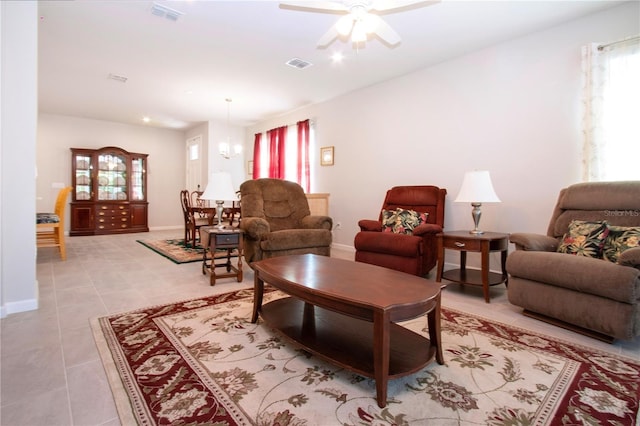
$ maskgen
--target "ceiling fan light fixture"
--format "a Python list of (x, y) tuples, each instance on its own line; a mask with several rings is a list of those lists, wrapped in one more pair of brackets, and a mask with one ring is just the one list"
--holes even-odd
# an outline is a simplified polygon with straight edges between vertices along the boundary
[(352, 15), (345, 15), (336, 22), (335, 27), (337, 31), (341, 36), (345, 36), (349, 35), (354, 25)]
[(364, 43), (375, 36), (389, 47), (394, 47), (401, 42), (401, 37), (378, 13), (384, 14), (407, 11), (437, 3), (442, 0), (311, 0), (305, 1), (285, 1), (280, 3), (281, 8), (312, 12), (342, 14), (340, 18), (323, 34), (316, 44), (317, 48), (325, 48), (338, 39), (345, 41), (349, 35), (355, 49), (360, 49), (359, 43)]
[(351, 36), (351, 41), (355, 43), (364, 42), (367, 40), (367, 32), (365, 26), (362, 22), (363, 21), (356, 21), (353, 28)]

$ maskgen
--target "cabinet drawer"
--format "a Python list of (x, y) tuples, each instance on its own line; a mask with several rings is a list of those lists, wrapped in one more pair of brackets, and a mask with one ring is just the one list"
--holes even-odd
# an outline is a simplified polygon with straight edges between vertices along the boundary
[(231, 233), (229, 234), (215, 234), (215, 241), (216, 247), (221, 247), (227, 245), (237, 246), (239, 243), (240, 233)]
[(128, 206), (124, 205), (119, 205), (100, 204), (96, 205), (97, 210), (111, 210), (115, 211), (124, 210), (128, 209)]
[(121, 217), (115, 216), (107, 216), (105, 217), (98, 217), (97, 220), (98, 223), (117, 223), (117, 224), (129, 222), (129, 218), (125, 216)]
[(466, 239), (461, 239), (445, 237), (443, 239), (443, 247), (447, 249), (461, 250), (468, 251), (481, 251), (481, 247), (482, 241), (478, 240)]
[(129, 216), (129, 212), (125, 210), (121, 211), (115, 211), (111, 210), (103, 211), (105, 210), (100, 210), (96, 213), (97, 217), (127, 217)]
[(120, 205), (96, 205), (96, 217), (129, 217), (129, 210), (128, 206)]
[(129, 226), (128, 222), (108, 222), (102, 223), (98, 222), (97, 229), (101, 231), (106, 230), (112, 230), (125, 229), (129, 228)]

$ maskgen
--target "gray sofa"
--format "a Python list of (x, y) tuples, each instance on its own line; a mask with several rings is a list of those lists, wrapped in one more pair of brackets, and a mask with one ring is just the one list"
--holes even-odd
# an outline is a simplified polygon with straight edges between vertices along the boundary
[[(525, 314), (608, 341), (616, 339), (631, 339), (640, 334), (640, 247), (624, 247), (614, 263), (608, 258), (596, 258), (558, 252), (558, 247), (568, 240), (563, 239), (573, 221), (606, 222), (605, 251), (616, 245), (606, 238), (621, 234), (608, 231), (622, 229), (614, 227), (640, 227), (640, 181), (616, 182), (580, 183), (561, 190), (546, 235), (515, 233), (509, 237), (517, 249), (508, 256), (506, 266), (509, 275), (508, 298), (511, 303), (524, 308)], [(637, 240), (624, 240), (632, 246), (636, 244)]]

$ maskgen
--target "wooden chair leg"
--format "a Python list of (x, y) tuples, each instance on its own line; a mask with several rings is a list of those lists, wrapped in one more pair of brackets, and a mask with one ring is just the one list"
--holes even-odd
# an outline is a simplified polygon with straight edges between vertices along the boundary
[(56, 232), (57, 239), (57, 243), (59, 246), (60, 255), (62, 260), (66, 260), (66, 251), (64, 234), (64, 230), (62, 226), (58, 226)]

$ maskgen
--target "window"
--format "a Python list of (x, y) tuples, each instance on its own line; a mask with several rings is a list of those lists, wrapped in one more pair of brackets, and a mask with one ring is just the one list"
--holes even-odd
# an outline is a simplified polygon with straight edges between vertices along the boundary
[(198, 144), (194, 144), (189, 146), (189, 159), (192, 160), (198, 160), (199, 158), (199, 146)]
[(640, 170), (637, 164), (640, 157), (640, 100), (640, 37), (630, 39), (603, 46), (594, 44), (583, 48), (584, 94), (584, 181), (594, 181), (640, 180)]
[(306, 192), (310, 192), (310, 155), (311, 147), (315, 146), (313, 126), (309, 124), (309, 120), (305, 120), (294, 125), (284, 126), (256, 136), (256, 143), (254, 147), (254, 162), (258, 162), (257, 175), (254, 171), (253, 179), (269, 177), (280, 178), (299, 183)]

